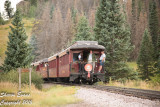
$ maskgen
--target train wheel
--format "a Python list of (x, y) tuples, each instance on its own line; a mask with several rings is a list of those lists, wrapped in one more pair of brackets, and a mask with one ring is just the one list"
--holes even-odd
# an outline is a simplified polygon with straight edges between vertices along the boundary
[(89, 85), (93, 85), (94, 83), (93, 79), (87, 83), (89, 83)]

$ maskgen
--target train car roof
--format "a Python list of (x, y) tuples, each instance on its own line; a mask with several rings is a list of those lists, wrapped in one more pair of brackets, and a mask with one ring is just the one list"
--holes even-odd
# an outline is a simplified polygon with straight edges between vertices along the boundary
[(76, 43), (72, 45), (70, 49), (72, 50), (75, 49), (99, 49), (103, 50), (106, 48), (104, 46), (100, 45), (99, 46), (97, 41), (76, 41), (78, 42), (74, 42)]
[[(103, 50), (106, 48), (104, 46), (100, 45), (99, 45), (97, 41), (76, 41), (74, 44), (64, 50), (63, 50), (60, 52), (59, 52), (48, 58), (43, 59), (38, 62), (40, 63), (45, 62), (43, 63), (56, 59), (57, 56), (61, 57), (62, 56), (66, 54), (68, 54), (66, 53), (70, 51), (69, 50), (84, 49), (98, 49)], [(35, 62), (36, 64), (38, 63), (36, 62)]]
[(100, 45), (99, 46), (97, 41), (76, 41), (75, 43), (66, 49), (58, 53), (57, 52), (57, 56), (61, 57), (62, 56), (66, 54), (68, 54), (66, 53), (70, 50), (83, 49), (98, 49), (103, 50), (106, 48), (104, 46)]
[(55, 54), (52, 56), (48, 58), (48, 62), (49, 61), (57, 58), (55, 57), (58, 56), (60, 57), (66, 54), (68, 54), (66, 53), (70, 50), (83, 49), (99, 49), (103, 50), (106, 48), (104, 46), (100, 45), (99, 46), (97, 41), (76, 41), (75, 43), (66, 49), (61, 51), (62, 52), (57, 52), (59, 53)]
[(31, 63), (31, 66), (35, 66), (39, 65), (40, 61), (36, 61), (38, 62)]
[(30, 64), (32, 65), (30, 66), (36, 66), (42, 63), (44, 63), (48, 62), (48, 58), (45, 58), (41, 60)]
[(42, 63), (43, 62), (44, 63), (48, 62), (48, 58), (44, 58), (41, 62)]
[(48, 60), (49, 61), (56, 59), (57, 55), (58, 54), (54, 54), (54, 55), (49, 57)]

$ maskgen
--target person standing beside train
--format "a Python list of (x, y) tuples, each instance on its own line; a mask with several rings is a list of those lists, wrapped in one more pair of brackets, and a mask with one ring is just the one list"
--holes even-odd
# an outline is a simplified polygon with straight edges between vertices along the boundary
[(100, 62), (100, 64), (98, 72), (101, 72), (102, 68), (104, 65), (106, 56), (104, 52), (105, 51), (101, 51)]

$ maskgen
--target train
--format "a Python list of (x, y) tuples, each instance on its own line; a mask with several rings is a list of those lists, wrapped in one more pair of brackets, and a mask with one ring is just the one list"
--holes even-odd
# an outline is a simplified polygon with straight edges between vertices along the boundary
[[(100, 65), (100, 63), (99, 59), (101, 55), (101, 51), (105, 51), (105, 47), (101, 45), (99, 45), (97, 41), (77, 41), (72, 45), (65, 49), (60, 52), (57, 53), (52, 56), (48, 57), (36, 62), (32, 63), (32, 66), (34, 66), (37, 72), (41, 74), (44, 80), (48, 80), (65, 82), (84, 83), (84, 84), (88, 83), (89, 84), (93, 84), (99, 81), (105, 81), (105, 72), (103, 68), (104, 68), (103, 66), (101, 72), (98, 72), (98, 69)], [(91, 50), (95, 58), (94, 59), (92, 62), (88, 62), (88, 57), (90, 53)], [(78, 56), (81, 52), (83, 59), (84, 60), (79, 61)]]

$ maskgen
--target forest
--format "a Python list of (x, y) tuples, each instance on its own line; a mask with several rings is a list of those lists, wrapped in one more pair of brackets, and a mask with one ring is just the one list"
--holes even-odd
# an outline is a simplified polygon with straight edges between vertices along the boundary
[[(25, 0), (27, 1), (23, 3), (19, 3), (18, 6), (19, 8), (23, 8), (22, 14), (25, 16), (34, 17), (37, 19), (38, 24), (36, 23), (34, 27), (33, 32), (32, 34), (36, 36), (38, 42), (45, 41), (45, 40), (39, 40), (44, 36), (46, 40), (54, 41), (56, 41), (60, 43), (59, 41), (64, 41), (65, 42), (61, 42), (58, 47), (53, 44), (49, 43), (48, 41), (46, 45), (44, 42), (44, 47), (50, 48), (52, 48), (47, 50), (52, 52), (47, 52), (42, 55), (39, 56), (39, 58), (43, 58), (47, 57), (56, 52), (64, 48), (71, 40), (74, 36), (76, 32), (75, 25), (76, 27), (81, 16), (85, 16), (86, 17), (90, 27), (91, 33), (93, 33), (93, 29), (95, 25), (95, 17), (97, 8), (99, 5), (99, 1), (101, 0), (31, 0), (32, 2), (31, 7), (28, 2), (26, 2), (30, 0)], [(131, 41), (134, 46), (134, 49), (130, 56), (129, 60), (134, 61), (137, 59), (139, 50), (140, 50), (140, 46), (142, 39), (143, 34), (146, 28), (149, 28), (149, 3), (150, 5), (152, 1), (155, 1), (158, 20), (159, 22), (160, 16), (160, 1), (158, 0), (144, 0), (146, 1), (138, 0), (119, 0), (120, 7), (127, 24), (131, 32)], [(43, 32), (39, 32), (39, 34), (37, 34), (36, 30), (41, 30), (39, 29), (43, 29)], [(46, 50), (45, 49), (45, 48), (40, 48), (45, 50), (40, 50), (42, 51)], [(43, 28), (47, 28), (45, 32)], [(67, 40), (62, 40), (62, 39), (66, 39)], [(60, 40), (58, 41), (56, 39)], [(51, 42), (54, 43), (56, 42)]]
[[(160, 23), (159, 25), (160, 17), (160, 0), (112, 0), (49, 0), (25, 0), (17, 4), (17, 8), (20, 12), (24, 18), (29, 19), (34, 18), (33, 26), (31, 32), (29, 36), (29, 42), (28, 42), (32, 49), (28, 55), (31, 59), (22, 65), (17, 65), (16, 68), (19, 66), (25, 66), (30, 63), (49, 57), (62, 50), (66, 48), (78, 40), (95, 40), (97, 41), (106, 48), (106, 64), (105, 68), (109, 75), (108, 81), (110, 77), (114, 80), (118, 80), (123, 81), (127, 79), (132, 80), (139, 78), (146, 80), (150, 80), (154, 76), (159, 78), (160, 64)], [(135, 70), (131, 69), (126, 63), (129, 62), (137, 62), (137, 69)], [(6, 57), (4, 61), (4, 70), (9, 64), (8, 57)], [(10, 56), (9, 53), (8, 51), (8, 56)], [(6, 48), (9, 49), (10, 47)]]

